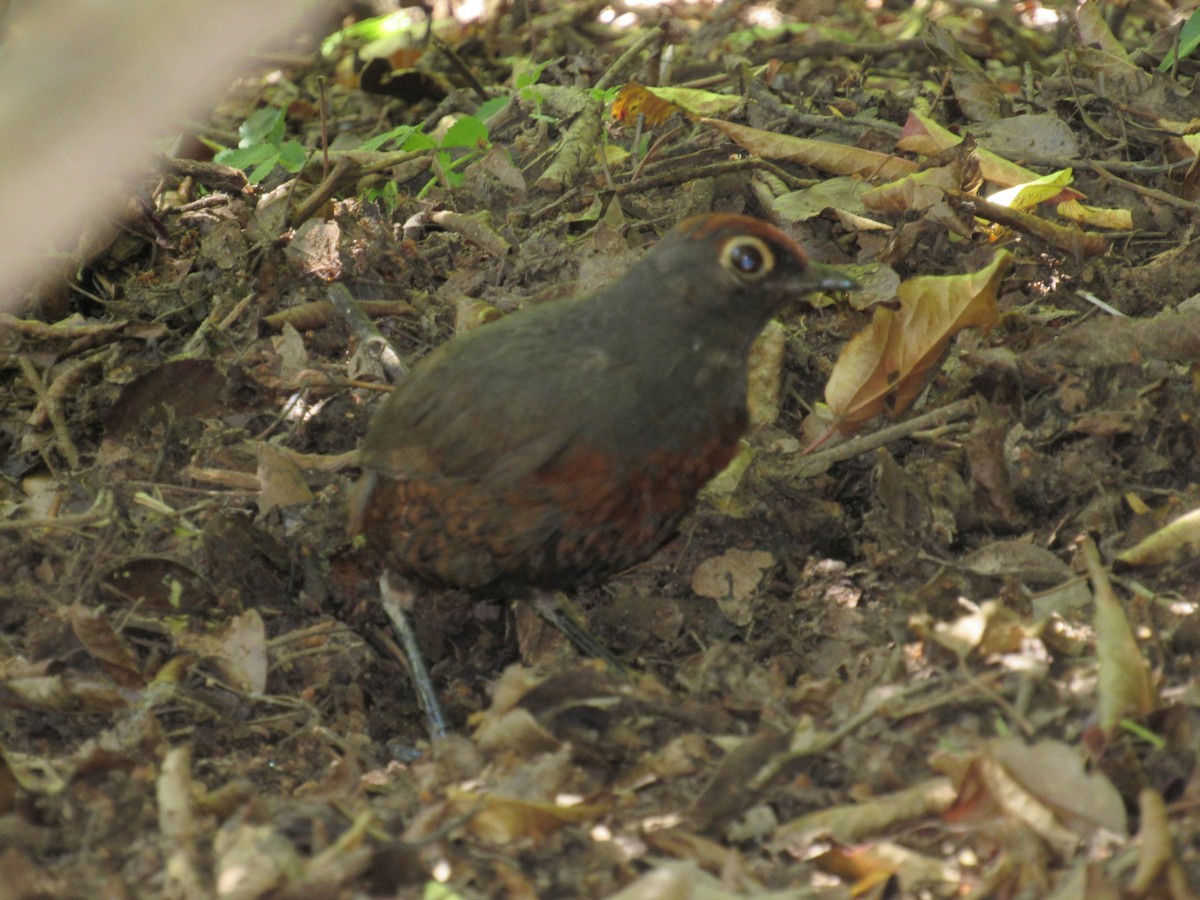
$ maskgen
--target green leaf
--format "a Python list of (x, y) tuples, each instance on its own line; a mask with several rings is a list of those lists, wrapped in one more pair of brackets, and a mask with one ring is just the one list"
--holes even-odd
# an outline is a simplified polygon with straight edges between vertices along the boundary
[(509, 97), (495, 97), (481, 104), (476, 113), (479, 118), (483, 120), (487, 120), (506, 106), (509, 101)]
[(279, 146), (278, 161), (284, 169), (293, 174), (298, 172), (303, 168), (308, 156), (308, 150), (301, 144), (294, 140), (289, 140)]
[[(564, 57), (560, 57), (551, 59), (518, 72), (514, 80), (514, 87), (519, 90), (534, 85), (539, 81), (544, 70), (547, 66), (560, 61)], [(514, 65), (514, 71), (518, 66)]]
[(432, 138), (417, 130), (405, 140), (401, 146), (402, 150), (412, 152), (422, 150), (435, 149), (437, 145)]
[(422, 21), (409, 9), (402, 9), (395, 12), (362, 20), (338, 31), (323, 40), (321, 46), (321, 54), (326, 57), (332, 56), (343, 43), (366, 43), (397, 34), (404, 31), (413, 31)]
[(275, 160), (278, 151), (273, 146), (266, 144), (260, 144), (252, 147), (222, 150), (214, 156), (214, 162), (243, 170), (247, 170), (268, 160)]
[[(1200, 9), (1196, 9), (1191, 15), (1181, 29), (1178, 48), (1178, 59), (1188, 56), (1200, 46)], [(1173, 48), (1158, 66), (1158, 70), (1164, 72), (1169, 71), (1175, 64), (1177, 58), (1175, 49)]]
[(252, 113), (239, 128), (239, 147), (246, 148), (261, 144), (278, 145), (282, 139), (285, 126), (285, 112), (282, 108), (266, 107)]
[(390, 180), (383, 183), (382, 187), (367, 187), (362, 192), (362, 198), (364, 202), (372, 202), (379, 203), (388, 217), (394, 214), (399, 204), (399, 188), (395, 182)]
[(409, 125), (402, 125), (369, 139), (361, 144), (360, 149), (373, 151), (379, 150), (388, 143), (394, 141), (396, 145), (402, 147), (411, 135), (418, 132), (418, 127)]
[(473, 116), (464, 116), (454, 123), (447, 131), (439, 146), (444, 148), (463, 147), (461, 148), (477, 149), (481, 146), (486, 146), (488, 139), (488, 132), (486, 126), (480, 119)]
[(258, 184), (273, 172), (278, 162), (278, 155), (273, 155), (271, 159), (254, 168), (247, 173), (247, 179), (252, 184)]

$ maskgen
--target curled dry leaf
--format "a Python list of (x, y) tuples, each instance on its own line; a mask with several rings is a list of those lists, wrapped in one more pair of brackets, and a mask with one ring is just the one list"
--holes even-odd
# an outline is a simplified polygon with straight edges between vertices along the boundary
[(661, 99), (644, 86), (636, 82), (629, 82), (621, 90), (612, 104), (611, 113), (613, 118), (625, 125), (633, 125), (639, 115), (643, 117), (646, 127), (654, 127), (662, 123), (674, 113), (681, 110), (671, 103)]
[(209, 659), (232, 688), (245, 693), (259, 695), (265, 692), (269, 664), (264, 621), (256, 610), (249, 610), (234, 617), (218, 631), (207, 633), (183, 632), (176, 641), (181, 649)]
[(1144, 716), (1155, 708), (1155, 696), (1146, 661), (1142, 656), (1133, 631), (1117, 598), (1094, 543), (1090, 538), (1085, 538), (1081, 549), (1093, 590), (1095, 607), (1096, 651), (1099, 669), (1098, 688), (1098, 716), (1100, 729), (1108, 734), (1126, 716)]
[(782, 374), (786, 349), (786, 337), (782, 325), (773, 319), (753, 343), (750, 359), (747, 404), (751, 425), (755, 427), (774, 423), (779, 418), (783, 379)]
[[(896, 145), (898, 149), (928, 156), (936, 156), (960, 143), (964, 138), (954, 134), (933, 120), (911, 111), (902, 135)], [(978, 149), (980, 173), (985, 180), (1002, 186), (1009, 187), (1036, 180), (1040, 177), (1037, 173), (1011, 162), (982, 147)], [(1082, 198), (1082, 194), (1070, 188), (1065, 188), (1056, 195), (1063, 201)]]
[(1060, 216), (1082, 225), (1117, 230), (1130, 230), (1134, 227), (1131, 210), (1119, 208), (1102, 208), (1090, 206), (1072, 200), (1057, 204), (1056, 212)]
[(1015, 736), (992, 739), (987, 745), (988, 757), (1006, 769), (1036, 801), (1052, 812), (1056, 820), (1076, 835), (1085, 839), (1101, 829), (1122, 837), (1128, 834), (1126, 809), (1121, 795), (1106, 775), (1098, 771), (1087, 771), (1080, 749), (1059, 741), (1043, 740), (1030, 745)]
[(1133, 547), (1119, 553), (1114, 562), (1114, 569), (1148, 566), (1160, 566), (1195, 558), (1200, 552), (1200, 510), (1191, 510), (1145, 538)]
[(1073, 182), (1073, 169), (1065, 168), (1004, 189), (989, 196), (989, 202), (1021, 211), (1033, 211), (1041, 202), (1047, 202), (1059, 196)]
[(862, 201), (866, 209), (878, 212), (903, 212), (928, 209), (943, 200), (947, 191), (960, 189), (961, 180), (955, 166), (947, 165), (916, 172), (862, 193)]
[(1104, 774), (1086, 772), (1080, 751), (1061, 742), (1048, 740), (1029, 745), (1017, 738), (999, 738), (988, 742), (986, 749), (973, 759), (960, 785), (958, 799), (945, 816), (947, 821), (989, 828), (998, 820), (1009, 820), (1033, 831), (1060, 857), (1069, 858), (1075, 853), (1081, 841), (1101, 829), (1123, 836), (1127, 834), (1126, 814), (1120, 794)]
[(944, 813), (955, 800), (955, 790), (949, 778), (937, 777), (919, 783), (901, 791), (875, 797), (863, 802), (841, 806), (833, 806), (811, 812), (783, 824), (778, 830), (772, 842), (775, 848), (801, 855), (812, 844), (829, 837), (846, 844), (863, 842), (919, 819)]
[(604, 818), (611, 810), (611, 802), (564, 805), (542, 802), (533, 802), (511, 797), (462, 791), (450, 791), (451, 799), (458, 814), (469, 817), (467, 828), (480, 840), (502, 846), (518, 840), (527, 841), (535, 845), (562, 828), (574, 824), (589, 824)]
[(656, 127), (676, 112), (693, 119), (699, 116), (728, 114), (742, 102), (742, 97), (686, 87), (648, 87), (635, 82), (628, 82), (620, 91), (612, 105), (612, 117), (626, 126), (633, 124), (639, 114), (643, 116), (647, 127)]
[(1152, 788), (1144, 788), (1139, 794), (1139, 840), (1137, 869), (1129, 885), (1131, 896), (1172, 896), (1166, 886), (1170, 878), (1170, 869), (1180, 865), (1171, 834), (1169, 817), (1163, 797)]
[(721, 131), (749, 152), (759, 157), (799, 163), (837, 175), (860, 175), (867, 178), (894, 179), (917, 172), (917, 163), (898, 157), (837, 143), (799, 138), (716, 119), (703, 118), (699, 121)]
[(997, 319), (996, 296), (998, 285), (1011, 264), (1012, 254), (1003, 250), (998, 252), (990, 265), (977, 272), (956, 276), (930, 276), (911, 279), (898, 287), (899, 310), (877, 308), (870, 326), (852, 338), (841, 354), (827, 384), (825, 395), (837, 428), (846, 434), (885, 410), (894, 415), (907, 409), (938, 370), (952, 337), (965, 328), (989, 329)]

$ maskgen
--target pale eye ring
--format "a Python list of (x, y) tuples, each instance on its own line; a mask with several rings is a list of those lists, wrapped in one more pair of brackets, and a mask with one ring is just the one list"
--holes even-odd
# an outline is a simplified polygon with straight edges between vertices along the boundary
[(741, 279), (749, 281), (757, 281), (771, 272), (775, 266), (775, 255), (766, 242), (755, 236), (743, 235), (731, 239), (724, 244), (721, 253), (721, 264), (728, 270)]

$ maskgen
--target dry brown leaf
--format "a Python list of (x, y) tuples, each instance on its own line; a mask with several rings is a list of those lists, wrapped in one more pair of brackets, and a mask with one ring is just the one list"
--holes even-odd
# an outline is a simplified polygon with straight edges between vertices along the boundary
[(674, 113), (683, 111), (671, 103), (659, 98), (644, 86), (636, 82), (629, 82), (621, 90), (613, 102), (611, 111), (613, 118), (625, 125), (632, 125), (639, 115), (643, 116), (646, 127), (652, 128), (662, 123)]
[(902, 212), (927, 209), (944, 198), (946, 191), (959, 188), (961, 180), (955, 166), (947, 165), (917, 172), (863, 193), (861, 199), (867, 209), (878, 212)]
[(110, 619), (103, 611), (75, 603), (70, 607), (69, 614), (72, 631), (78, 640), (101, 665), (109, 676), (124, 687), (139, 688), (145, 685), (139, 660), (124, 638), (113, 629)]
[(1096, 652), (1099, 668), (1098, 691), (1098, 716), (1100, 729), (1107, 734), (1126, 716), (1143, 717), (1154, 709), (1155, 697), (1147, 663), (1142, 656), (1136, 639), (1101, 561), (1096, 546), (1090, 538), (1085, 538), (1081, 548), (1093, 590), (1095, 608)]
[[(936, 156), (958, 145), (964, 138), (954, 134), (931, 119), (911, 111), (902, 135), (896, 145), (898, 149), (928, 156)], [(1007, 160), (980, 146), (978, 150), (980, 173), (986, 181), (1006, 187), (1022, 184), (1040, 178), (1038, 174)], [(1080, 199), (1083, 195), (1071, 188), (1066, 188), (1057, 195), (1060, 200)]]
[(268, 659), (264, 621), (256, 610), (250, 610), (233, 617), (220, 631), (202, 634), (186, 632), (179, 635), (177, 640), (180, 647), (212, 661), (229, 684), (236, 690), (252, 694), (260, 694), (265, 691), (268, 667)]
[(829, 807), (808, 813), (781, 826), (771, 841), (776, 848), (802, 853), (809, 844), (827, 837), (846, 843), (859, 843), (885, 833), (905, 823), (945, 812), (954, 801), (955, 791), (949, 778), (936, 777), (903, 790), (851, 805)]
[(1162, 796), (1152, 788), (1144, 788), (1139, 795), (1139, 833), (1137, 869), (1129, 883), (1127, 897), (1160, 897), (1172, 900), (1195, 900), (1197, 895), (1192, 889), (1172, 837), (1170, 817)]
[(786, 351), (786, 336), (782, 325), (776, 320), (771, 320), (752, 345), (749, 369), (747, 404), (750, 424), (755, 427), (774, 423), (779, 417), (783, 380), (782, 375)]
[(981, 754), (973, 762), (968, 770), (953, 808), (946, 813), (946, 821), (957, 824), (974, 824), (985, 828), (998, 821), (1007, 819), (1013, 826), (1005, 831), (1014, 836), (1021, 825), (1036, 834), (1062, 858), (1071, 858), (1080, 843), (1080, 838), (1056, 820), (1052, 810), (1045, 805), (1038, 796), (1025, 788), (1003, 764), (989, 755)]
[(258, 461), (257, 477), (260, 488), (260, 493), (257, 501), (260, 514), (264, 515), (275, 508), (310, 504), (314, 498), (305, 481), (302, 473), (292, 458), (278, 448), (265, 442), (258, 442), (256, 446)]
[(715, 599), (722, 613), (732, 622), (740, 627), (746, 627), (753, 619), (753, 603), (766, 572), (774, 566), (776, 561), (772, 554), (762, 550), (749, 551), (732, 548), (720, 556), (707, 559), (698, 566), (692, 579), (692, 588), (698, 595)]
[(1121, 552), (1114, 562), (1114, 567), (1160, 566), (1194, 558), (1200, 551), (1200, 510), (1191, 510), (1145, 538), (1133, 547)]
[(898, 287), (899, 310), (877, 308), (870, 326), (852, 338), (841, 354), (827, 384), (825, 395), (837, 428), (845, 434), (885, 410), (894, 415), (908, 408), (938, 369), (952, 337), (966, 327), (989, 328), (997, 319), (996, 296), (998, 285), (1011, 264), (1012, 254), (1002, 249), (988, 266), (978, 272), (955, 276), (927, 276), (908, 280)]
[(983, 655), (1015, 653), (1019, 650), (1029, 631), (1016, 614), (996, 601), (985, 601), (975, 610), (951, 622), (938, 622), (934, 624), (932, 637), (940, 645), (963, 657), (973, 652)]
[(1124, 802), (1116, 788), (1103, 773), (1087, 771), (1081, 750), (1059, 741), (1044, 740), (1029, 745), (1019, 738), (1007, 737), (989, 741), (987, 747), (989, 756), (1003, 766), (1020, 785), (1041, 804), (1052, 811), (1057, 822), (1077, 836), (1087, 839), (1100, 828), (1122, 837), (1127, 835), (1127, 820)]
[(568, 805), (534, 802), (490, 794), (481, 795), (464, 791), (452, 793), (452, 798), (459, 807), (461, 813), (471, 815), (467, 828), (480, 839), (495, 844), (506, 844), (516, 840), (540, 841), (562, 828), (574, 824), (585, 824), (597, 821), (609, 813), (611, 803), (595, 803)]
[(917, 172), (917, 163), (894, 156), (836, 143), (800, 138), (710, 118), (701, 118), (701, 122), (718, 129), (755, 156), (804, 164), (823, 171), (838, 175), (859, 175), (863, 177), (892, 180)]

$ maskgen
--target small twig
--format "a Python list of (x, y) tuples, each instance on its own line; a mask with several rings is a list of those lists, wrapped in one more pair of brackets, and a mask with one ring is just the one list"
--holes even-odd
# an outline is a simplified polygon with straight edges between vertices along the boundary
[(694, 167), (679, 168), (643, 177), (633, 181), (617, 185), (614, 190), (618, 196), (673, 185), (687, 183), (699, 178), (711, 177), (749, 169), (764, 171), (778, 178), (790, 188), (796, 190), (812, 186), (815, 181), (796, 178), (772, 162), (756, 157), (749, 157), (744, 159), (726, 160)]
[(493, 256), (502, 258), (508, 254), (512, 248), (508, 241), (480, 218), (448, 210), (441, 210), (430, 215), (430, 221), (439, 226), (460, 235), (480, 247)]
[(820, 41), (812, 43), (797, 42), (783, 47), (769, 46), (764, 50), (752, 54), (751, 60), (754, 65), (760, 65), (773, 59), (783, 62), (834, 57), (851, 59), (864, 57), (875, 58), (896, 54), (914, 56), (920, 53), (929, 53), (926, 43), (921, 37), (882, 43), (855, 43), (847, 44), (836, 40)]
[[(102, 363), (102, 355), (96, 354), (88, 357), (71, 361), (47, 389), (30, 362), (24, 356), (20, 360), (22, 371), (39, 396), (41, 413), (50, 421), (55, 433), (56, 443), (71, 469), (77, 469), (81, 464), (81, 457), (72, 440), (63, 407), (64, 398), (77, 384), (87, 370)], [(31, 424), (38, 424), (41, 419), (36, 409), (31, 418)]]
[[(347, 180), (354, 163), (350, 158), (344, 157), (337, 159), (333, 167), (322, 181), (303, 202), (296, 207), (290, 222), (291, 227), (297, 227), (315, 214), (336, 192), (341, 184)], [(326, 156), (328, 162), (328, 150)]]
[(328, 295), (331, 303), (335, 306), (345, 319), (352, 332), (364, 346), (377, 354), (383, 367), (393, 381), (397, 381), (405, 375), (407, 370), (395, 349), (369, 318), (344, 284), (336, 283), (329, 288)]
[(35, 518), (0, 521), (0, 531), (15, 531), (45, 529), (70, 529), (87, 525), (96, 525), (103, 526), (108, 524), (113, 510), (113, 496), (110, 490), (101, 489), (89, 509), (82, 513), (45, 518)]
[(535, 189), (549, 192), (562, 190), (577, 179), (591, 158), (602, 128), (602, 105), (600, 101), (589, 97), (566, 133), (554, 159), (534, 185)]
[(877, 119), (857, 117), (850, 119), (833, 116), (822, 116), (800, 112), (784, 102), (759, 79), (751, 78), (748, 85), (748, 97), (761, 105), (772, 114), (782, 116), (791, 124), (831, 132), (839, 133), (856, 139), (867, 129), (878, 131), (895, 138), (900, 137), (903, 132), (903, 127)]
[(944, 425), (949, 422), (974, 415), (978, 406), (974, 397), (958, 401), (869, 434), (852, 438), (838, 445), (802, 458), (789, 475), (794, 478), (806, 478), (822, 473), (835, 464), (874, 450), (923, 430)]
[(580, 187), (573, 187), (549, 203), (530, 214), (530, 220), (533, 222), (538, 222), (562, 205), (574, 199), (580, 194)]
[(430, 38), (433, 46), (439, 50), (466, 81), (481, 103), (491, 99), (487, 91), (471, 69), (456, 51), (435, 35)]
[(1082, 257), (1099, 256), (1110, 247), (1109, 237), (1101, 233), (1082, 231), (1074, 227), (1064, 227), (1027, 213), (958, 191), (947, 191), (946, 195), (967, 210), (980, 217), (1031, 236), (1063, 252)]
[(1177, 207), (1193, 215), (1200, 213), (1200, 204), (1185, 199), (1160, 190), (1137, 184), (1115, 175), (1106, 168), (1107, 164), (1103, 164), (1096, 162), (1088, 162), (1083, 164), (1088, 166), (1097, 174), (1116, 184), (1159, 202)]
[[(632, 175), (631, 180), (636, 180), (641, 176), (643, 171), (655, 158), (660, 150), (670, 139), (683, 130), (684, 125), (680, 124), (669, 130), (657, 140), (654, 143), (647, 151), (646, 155), (638, 164)], [(639, 114), (638, 121), (640, 127), (643, 117)]]
[(326, 76), (322, 75), (317, 78), (319, 90), (319, 104), (321, 135), (321, 143), (323, 155), (323, 178), (327, 178), (329, 174), (329, 150), (327, 104), (326, 83)]
[(791, 747), (773, 757), (757, 771), (747, 784), (749, 792), (755, 792), (768, 785), (782, 769), (793, 761), (826, 753), (855, 731), (880, 715), (887, 715), (894, 719), (903, 717), (911, 713), (903, 707), (897, 712), (894, 705), (908, 702), (910, 698), (926, 692), (934, 686), (932, 682), (915, 682), (900, 689), (892, 694), (879, 696), (832, 732), (807, 732), (794, 734)]
[(656, 42), (663, 40), (664, 34), (660, 27), (648, 30), (612, 63), (596, 82), (594, 87), (599, 90), (604, 90), (614, 83), (636, 56)]

